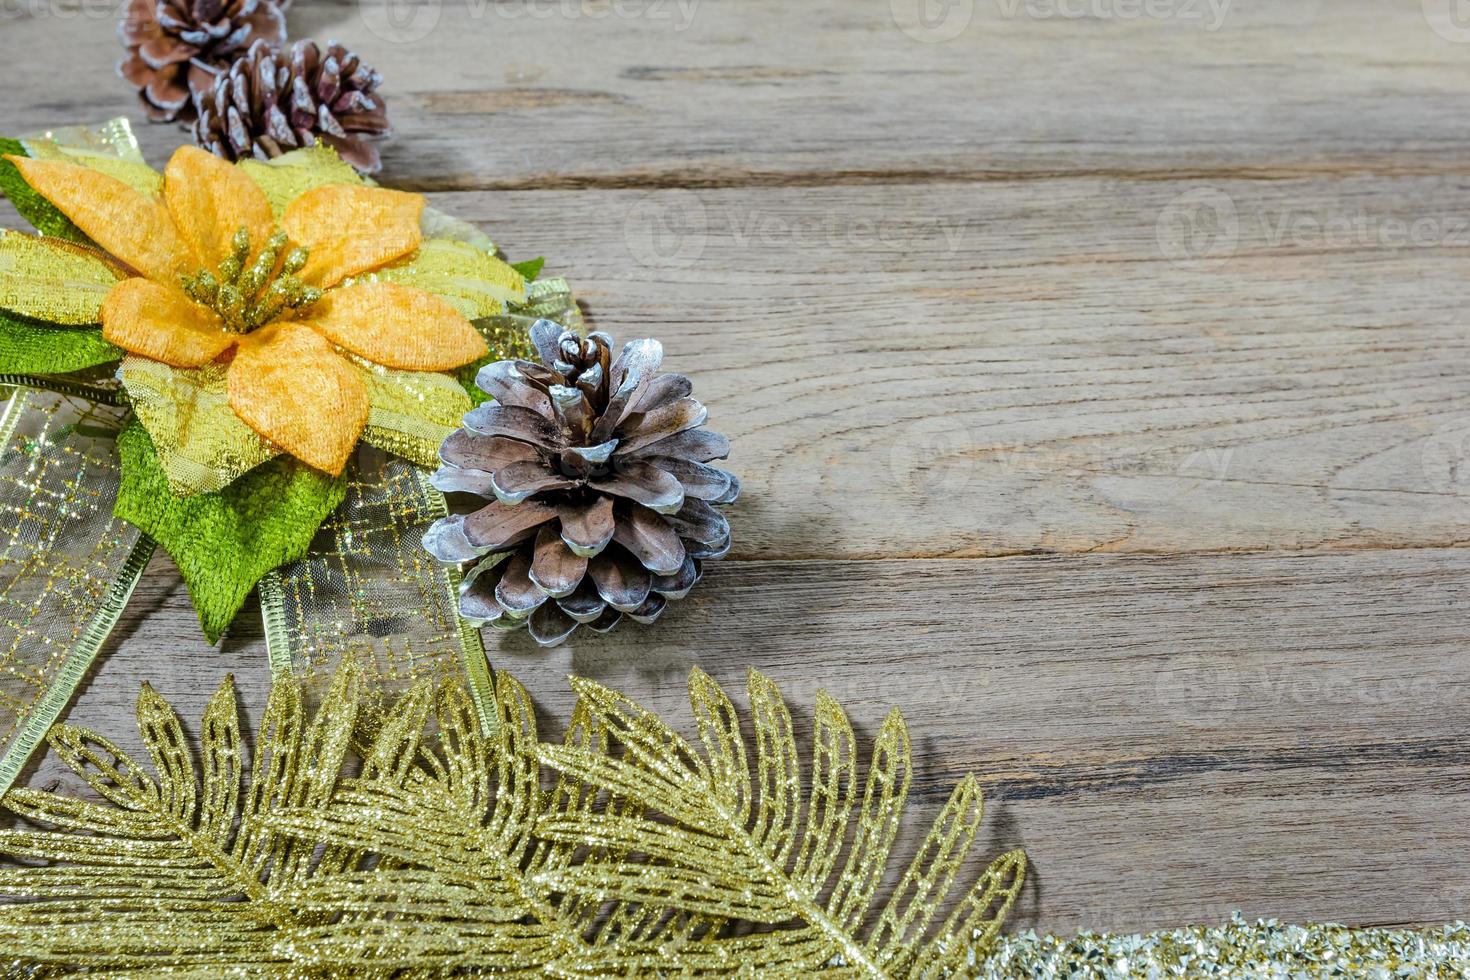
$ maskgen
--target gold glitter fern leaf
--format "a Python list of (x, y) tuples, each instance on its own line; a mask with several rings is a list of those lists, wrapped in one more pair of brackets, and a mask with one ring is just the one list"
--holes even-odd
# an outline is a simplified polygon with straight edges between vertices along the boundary
[(295, 976), (437, 976), (464, 970), (563, 976), (830, 974), (901, 978), (966, 973), (991, 943), (1021, 884), (1025, 861), (1018, 851), (1000, 857), (932, 930), (980, 821), (981, 795), (973, 777), (957, 787), (913, 861), (883, 902), (878, 900), (911, 777), (908, 733), (896, 711), (881, 726), (867, 778), (859, 781), (853, 728), (832, 698), (818, 694), (810, 772), (800, 767), (790, 716), (773, 683), (755, 671), (749, 676), (754, 738), (748, 745), (728, 696), (701, 671), (690, 677), (703, 754), (654, 716), (606, 687), (574, 679), (580, 698), (560, 745), (538, 740), (530, 696), (507, 674), (496, 677), (490, 735), (463, 685), (418, 686), (398, 702), (369, 745), (353, 747), (363, 695), (354, 666), (342, 667), (316, 716), (308, 721), (299, 688), (283, 683), (273, 689), (248, 763), (232, 681), (226, 680), (205, 711), (196, 766), (175, 712), (147, 685), (138, 700), (139, 729), (154, 764), (151, 774), (103, 737), (63, 724), (51, 730), (50, 745), (102, 798), (92, 802), (24, 788), (7, 794), (3, 804), (26, 823), (54, 828), (0, 831), (0, 853), (16, 860), (0, 871), (0, 956), (36, 971), (78, 967), (120, 974)]
[(588, 974), (646, 975), (667, 967), (675, 955), (680, 969), (695, 974), (739, 972), (757, 976), (801, 974), (831, 969), (844, 975), (876, 977), (945, 975), (963, 969), (995, 936), (1023, 881), (1026, 858), (1016, 850), (993, 861), (936, 931), (930, 929), (974, 840), (982, 812), (982, 793), (973, 775), (959, 783), (886, 902), (876, 901), (898, 831), (911, 776), (910, 740), (904, 721), (895, 709), (882, 724), (860, 792), (853, 727), (836, 701), (819, 691), (814, 716), (812, 767), (808, 777), (800, 764), (791, 716), (774, 682), (752, 669), (748, 684), (755, 740), (748, 745), (731, 699), (711, 678), (697, 669), (690, 678), (690, 696), (704, 749), (703, 755), (657, 717), (621, 695), (586, 679), (571, 680), (591, 721), (622, 747), (621, 755), (574, 746), (540, 746), (542, 761), (579, 781), (646, 804), (649, 813), (604, 814), (572, 819), (553, 813), (538, 821), (538, 835), (559, 844), (592, 843), (612, 854), (642, 854), (643, 860), (589, 860), (543, 872), (539, 879), (569, 894), (617, 902), (640, 912), (621, 922), (612, 950), (576, 967)]

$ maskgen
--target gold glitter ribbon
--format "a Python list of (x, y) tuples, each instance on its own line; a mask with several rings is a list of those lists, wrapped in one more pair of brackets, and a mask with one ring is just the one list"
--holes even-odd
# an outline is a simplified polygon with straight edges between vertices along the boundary
[(272, 676), (302, 683), (309, 697), (318, 697), (343, 661), (349, 658), (374, 682), (368, 686), (381, 699), (425, 679), (465, 678), (485, 727), (494, 728), (490, 673), (479, 634), (458, 616), (458, 574), (434, 561), (420, 546), (427, 526), (447, 512), (443, 496), (429, 484), (427, 471), (365, 446), (351, 465), (347, 498), (322, 527), (307, 557), (268, 574), (258, 587)]
[(0, 793), (9, 788), (51, 724), (67, 704), (109, 636), (153, 552), (153, 542), (111, 515), (120, 475), (114, 442), (120, 416), (115, 409), (55, 394), (14, 388), (0, 422), (0, 510), (4, 533), (0, 540)]

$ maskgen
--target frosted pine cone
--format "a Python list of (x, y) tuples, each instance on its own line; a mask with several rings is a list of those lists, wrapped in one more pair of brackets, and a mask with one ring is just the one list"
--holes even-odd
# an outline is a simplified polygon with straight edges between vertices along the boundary
[(427, 532), (423, 544), (439, 561), (473, 564), (461, 591), (461, 611), (467, 618), (510, 629), (526, 626), (539, 645), (556, 646), (583, 623), (599, 633), (609, 631), (624, 617), (651, 624), (671, 599), (683, 598), (702, 576), (702, 563), (728, 554), (731, 539), (728, 520), (712, 506), (733, 503), (741, 489), (737, 477), (705, 463), (728, 456), (728, 439), (700, 428), (707, 415), (684, 375), (657, 373), (664, 351), (653, 339), (633, 340), (613, 362), (610, 336), (595, 332), (585, 339), (545, 319), (532, 327), (531, 338), (542, 362), (500, 360), (481, 369), (476, 383), (497, 401), (472, 410), (440, 449), (443, 465), (433, 479), (438, 489), (494, 498), (481, 509), (439, 520)]
[(214, 86), (212, 69), (228, 65), (258, 41), (272, 47), (283, 43), (286, 37), (284, 11), (287, 4), (272, 0), (128, 0), (118, 31), (128, 54), (118, 66), (119, 74), (138, 91), (149, 117), (155, 121), (190, 120), (194, 114), (193, 96)]
[(299, 41), (279, 52), (264, 43), (253, 44), (247, 53), (214, 78), (211, 87), (196, 96), (195, 144), (233, 162), (246, 156), (267, 159), (322, 141), (336, 149), (343, 159), (363, 173), (376, 173), (382, 166), (374, 142), (390, 134), (384, 101), (376, 92), (383, 77), (345, 47), (334, 42), (322, 47), (311, 41)]

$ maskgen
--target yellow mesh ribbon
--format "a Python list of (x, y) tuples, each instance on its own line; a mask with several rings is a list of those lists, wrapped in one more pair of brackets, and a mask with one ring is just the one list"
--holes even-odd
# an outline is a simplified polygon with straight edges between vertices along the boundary
[(117, 179), (143, 194), (156, 195), (162, 191), (163, 175), (142, 161), (141, 157), (119, 156), (116, 149), (106, 144), (101, 148), (69, 146), (57, 140), (32, 138), (22, 141), (29, 155), (36, 159), (53, 160), (82, 165)]
[(152, 551), (152, 542), (112, 515), (119, 475), (115, 441), (121, 412), (73, 398), (14, 388), (0, 420), (0, 793), (12, 783), (42, 735), (68, 701), (106, 639)]
[(15, 231), (0, 231), (0, 308), (49, 323), (73, 326), (94, 324), (100, 321), (100, 309), (104, 298), (120, 277), (114, 266), (92, 250), (57, 239), (47, 239)]
[(458, 616), (458, 574), (433, 560), (421, 546), (421, 537), (431, 523), (446, 513), (443, 496), (429, 484), (427, 471), (375, 450), (361, 449), (351, 467), (347, 499), (322, 527), (307, 557), (267, 575), (259, 589), (273, 676), (301, 681), (308, 693), (319, 698), (342, 661), (349, 657), (377, 681), (368, 687), (379, 697), (400, 691), (423, 679), (466, 678), (483, 712), (488, 711), (489, 671), (479, 634)]
[(359, 358), (351, 358), (366, 382), (372, 406), (362, 438), (364, 442), (424, 466), (437, 467), (439, 446), (458, 425), (471, 406), (465, 391), (453, 378), (439, 373), (398, 371), (371, 364)]
[(526, 291), (524, 279), (515, 269), (492, 254), (466, 242), (443, 238), (425, 240), (414, 254), (393, 265), (362, 277), (361, 281), (386, 281), (416, 287), (444, 299), (470, 320), (502, 313), (507, 302), (524, 302)]
[[(139, 418), (149, 432), (172, 490), (181, 496), (218, 491), (249, 470), (275, 457), (281, 451), (240, 420), (228, 404), (227, 379), (228, 365), (214, 362), (199, 369), (178, 369), (143, 357), (129, 356), (123, 363), (119, 374)], [(395, 371), (345, 354), (366, 381), (372, 407), (362, 441), (425, 466), (437, 466), (437, 449), (471, 406), (463, 388), (450, 376), (429, 372)]]
[(180, 496), (221, 490), (246, 472), (281, 453), (238, 418), (227, 402), (227, 366), (216, 362), (195, 370), (177, 369), (147, 358), (129, 355), (123, 362), (119, 374), (137, 415), (151, 436), (171, 489)]
[(290, 152), (266, 162), (251, 160), (241, 161), (240, 166), (263, 191), (277, 219), (283, 215), (288, 205), (307, 191), (320, 187), (338, 184), (363, 184), (364, 180), (350, 165), (343, 162), (334, 150), (322, 145)]
[(42, 156), (53, 150), (73, 153), (76, 161), (98, 157), (111, 158), (147, 166), (127, 117), (118, 117), (96, 125), (63, 127), (23, 137), (21, 141), (29, 154)]

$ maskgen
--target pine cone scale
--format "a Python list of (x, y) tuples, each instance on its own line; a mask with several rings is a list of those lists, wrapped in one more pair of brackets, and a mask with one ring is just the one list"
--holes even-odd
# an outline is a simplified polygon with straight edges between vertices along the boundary
[(531, 338), (542, 362), (501, 361), (481, 369), (478, 382), (497, 401), (468, 412), (463, 428), (445, 442), (435, 486), (490, 498), (472, 514), (440, 520), (425, 537), (425, 546), (443, 562), (465, 562), (466, 550), (483, 556), (466, 575), (461, 608), (464, 615), (511, 630), (525, 626), (538, 644), (558, 644), (581, 626), (605, 633), (626, 617), (642, 624), (656, 621), (671, 600), (685, 597), (702, 576), (701, 560), (728, 554), (731, 540), (728, 522), (710, 503), (733, 503), (740, 481), (705, 462), (728, 454), (729, 441), (700, 429), (708, 414), (683, 375), (659, 373), (663, 349), (655, 340), (631, 341), (615, 360), (605, 333), (583, 338), (548, 321), (537, 322)]
[(706, 463), (712, 460), (727, 458), (730, 450), (729, 441), (719, 434), (700, 429), (681, 432), (634, 453), (634, 455), (663, 456), (687, 459), (695, 462)]
[(513, 506), (496, 500), (465, 518), (463, 527), (466, 538), (473, 547), (489, 551), (498, 551), (520, 542), (536, 531), (540, 526), (556, 516), (556, 509), (538, 501), (527, 501)]
[(656, 513), (646, 508), (635, 505), (630, 508), (626, 518), (617, 522), (613, 540), (635, 556), (654, 576), (666, 576), (675, 574), (682, 568), (687, 557), (685, 546), (676, 531)]
[(587, 480), (587, 484), (599, 492), (628, 499), (663, 514), (677, 513), (684, 503), (685, 496), (682, 485), (674, 477), (647, 460), (630, 459), (621, 466), (618, 471), (605, 477), (594, 477)]
[(454, 467), (465, 470), (492, 471), (515, 461), (536, 458), (535, 447), (509, 438), (476, 438), (464, 430), (456, 430), (442, 445), (440, 454), (444, 462)]
[(529, 576), (534, 583), (552, 598), (564, 598), (572, 593), (585, 576), (588, 563), (587, 557), (576, 553), (550, 525), (543, 525), (538, 534)]
[(633, 557), (620, 549), (607, 548), (589, 561), (587, 574), (593, 583), (599, 596), (612, 608), (625, 613), (633, 612), (641, 608), (648, 599), (652, 586), (652, 574)]
[(603, 617), (608, 609), (607, 602), (602, 598), (591, 578), (585, 578), (569, 596), (557, 598), (556, 605), (564, 614), (578, 623), (592, 623)]
[(558, 511), (561, 538), (573, 551), (584, 557), (591, 557), (601, 552), (613, 538), (616, 528), (612, 498), (600, 496), (588, 503), (564, 505)]
[(128, 54), (119, 65), (119, 75), (136, 89), (150, 117), (161, 121), (192, 120), (196, 114), (195, 100), (214, 86), (214, 71), (230, 64), (257, 42), (271, 48), (285, 41), (285, 22), (282, 6), (273, 0), (131, 0), (119, 23), (118, 33)]
[(520, 406), (495, 403), (479, 406), (465, 416), (464, 427), (482, 436), (501, 437), (529, 444), (538, 448), (556, 451), (565, 448), (568, 444), (567, 438), (556, 426), (550, 418), (532, 409)]
[[(321, 49), (312, 41), (299, 41), (280, 53), (259, 40), (227, 68), (216, 68), (207, 85), (195, 85), (195, 143), (231, 161), (247, 157), (269, 159), (291, 150), (322, 143), (335, 148), (342, 157), (362, 172), (372, 173), (381, 168), (374, 142), (390, 134), (384, 102), (372, 94), (382, 77), (359, 63), (356, 57), (337, 44)], [(346, 63), (356, 66), (350, 74), (341, 69)]]

